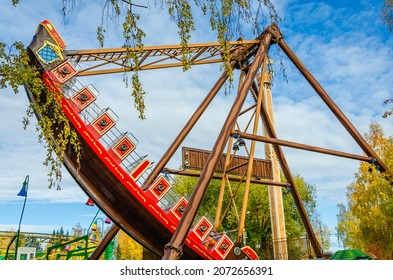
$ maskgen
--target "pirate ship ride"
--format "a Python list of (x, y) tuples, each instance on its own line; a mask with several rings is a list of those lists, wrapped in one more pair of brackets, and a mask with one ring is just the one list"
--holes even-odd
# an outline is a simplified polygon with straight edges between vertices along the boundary
[[(230, 66), (242, 73), (236, 98), (214, 146), (211, 151), (183, 147), (183, 165), (186, 170), (172, 170), (165, 166), (228, 78), (228, 74), (224, 72), (158, 163), (153, 165), (147, 156), (140, 156), (137, 151), (137, 138), (130, 132), (121, 132), (116, 126), (117, 116), (110, 108), (102, 109), (97, 104), (98, 92), (92, 85), (82, 85), (77, 77), (134, 71), (125, 61), (129, 50), (121, 48), (89, 50), (67, 50), (66, 45), (50, 21), (44, 21), (39, 24), (36, 34), (28, 48), (33, 65), (39, 68), (43, 81), (52, 94), (60, 96), (59, 100), (62, 110), (79, 136), (81, 145), (81, 159), (79, 167), (76, 154), (71, 148), (64, 154), (64, 164), (82, 189), (115, 224), (91, 256), (96, 259), (120, 228), (155, 254), (166, 259), (258, 259), (257, 253), (251, 248), (243, 245), (247, 203), (247, 194), (240, 214), (236, 237), (230, 237), (227, 232), (219, 232), (222, 215), (222, 194), (230, 182), (244, 182), (248, 188), (250, 183), (266, 185), (277, 193), (274, 199), (280, 200), (281, 188), (287, 188), (292, 195), (301, 217), (315, 257), (323, 255), (281, 149), (281, 145), (376, 163), (383, 170), (385, 166), (285, 43), (277, 26), (273, 24), (254, 40), (242, 40), (230, 42)], [(266, 106), (266, 89), (270, 86), (264, 72), (258, 77), (259, 69), (264, 69), (270, 44), (279, 45), (298, 68), (337, 117), (367, 154), (362, 156), (294, 143), (277, 139), (270, 113)], [(146, 47), (133, 50), (137, 58), (139, 71), (182, 66), (180, 45)], [(218, 42), (188, 45), (191, 65), (222, 63), (222, 48)], [(211, 178), (220, 179), (224, 182), (218, 200), (219, 205), (215, 220), (196, 214)], [(176, 174), (200, 177), (189, 200), (176, 194), (171, 178), (168, 174)], [(237, 118), (242, 114), (242, 110), (255, 110), (254, 128), (252, 133), (243, 132), (235, 126)], [(275, 158), (260, 159), (254, 158), (255, 142), (269, 143)], [(245, 145), (245, 139), (250, 141), (250, 151), (246, 157), (235, 155), (237, 145)], [(242, 109), (245, 98), (250, 92), (256, 102), (252, 108)], [(258, 119), (262, 119), (266, 135), (257, 135)], [(287, 182), (282, 183), (276, 174), (280, 165)], [(39, 102), (28, 89), (27, 94), (32, 102)], [(283, 219), (282, 213), (276, 212), (277, 219)], [(277, 249), (285, 253), (285, 248)], [(47, 114), (51, 114), (49, 107)], [(228, 147), (227, 153), (223, 152)]]

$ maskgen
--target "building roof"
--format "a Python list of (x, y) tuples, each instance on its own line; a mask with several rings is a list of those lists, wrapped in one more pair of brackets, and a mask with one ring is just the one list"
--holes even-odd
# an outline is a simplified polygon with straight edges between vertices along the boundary
[(347, 249), (349, 250), (340, 250), (333, 254), (330, 258), (330, 260), (369, 260), (373, 259), (372, 257), (359, 250), (351, 249)]

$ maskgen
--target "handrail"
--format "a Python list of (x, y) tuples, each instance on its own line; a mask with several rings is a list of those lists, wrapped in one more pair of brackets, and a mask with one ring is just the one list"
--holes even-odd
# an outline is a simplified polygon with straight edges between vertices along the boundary
[(88, 239), (88, 235), (84, 235), (84, 236), (79, 237), (67, 242), (59, 244), (57, 244), (47, 248), (47, 252), (45, 256), (45, 259), (48, 260), (50, 254), (53, 249), (56, 249), (67, 245), (70, 244), (84, 240), (86, 242), (86, 246), (87, 248)]

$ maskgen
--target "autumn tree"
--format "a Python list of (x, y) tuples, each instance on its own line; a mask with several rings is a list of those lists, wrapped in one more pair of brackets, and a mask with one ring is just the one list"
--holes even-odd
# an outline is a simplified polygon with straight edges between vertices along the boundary
[(364, 250), (375, 255), (380, 259), (393, 259), (393, 234), (390, 227), (393, 223), (393, 196), (392, 181), (388, 178), (393, 178), (391, 171), (393, 167), (393, 137), (385, 137), (384, 133), (380, 125), (374, 123), (370, 125), (369, 131), (366, 135), (366, 139), (384, 162), (388, 168), (388, 171), (384, 173), (379, 172), (379, 167), (368, 163), (362, 162), (355, 176), (356, 180), (347, 187), (347, 206), (339, 204), (338, 225), (337, 229), (339, 236), (345, 247)]
[[(216, 34), (223, 50), (222, 55), (224, 59), (223, 69), (231, 74), (232, 70), (229, 66), (229, 40), (236, 39), (242, 35), (244, 29), (259, 34), (264, 27), (270, 22), (278, 22), (279, 18), (271, 0), (257, 1), (238, 0), (234, 1), (218, 0), (177, 0), (153, 1), (155, 5), (149, 6), (139, 5), (131, 0), (105, 0), (102, 7), (101, 22), (96, 31), (99, 44), (103, 46), (112, 21), (121, 22), (124, 41), (120, 44), (128, 50), (126, 64), (135, 70), (132, 74), (124, 73), (125, 86), (131, 85), (131, 94), (134, 100), (134, 107), (139, 113), (141, 119), (145, 119), (145, 99), (146, 93), (139, 79), (138, 72), (138, 62), (136, 58), (136, 51), (143, 49), (143, 40), (146, 35), (143, 29), (144, 22), (139, 13), (140, 9), (161, 9), (168, 14), (178, 27), (179, 40), (182, 47), (182, 55), (183, 69), (186, 70), (190, 68), (187, 46), (195, 27), (194, 13), (201, 10), (204, 17), (197, 20), (204, 20)], [(9, 45), (0, 42), (0, 89), (12, 88), (16, 94), (22, 85), (28, 88), (33, 96), (38, 100), (46, 91), (44, 103), (38, 106), (38, 102), (32, 102), (24, 122), (26, 126), (29, 122), (29, 118), (35, 114), (41, 117), (38, 122), (39, 142), (43, 143), (47, 151), (46, 159), (43, 164), (49, 167), (49, 187), (58, 186), (62, 176), (61, 171), (63, 157), (67, 147), (71, 146), (76, 154), (80, 156), (80, 148), (77, 135), (70, 127), (69, 123), (58, 103), (48, 91), (40, 79), (39, 69), (32, 67), (24, 45), (20, 41)], [(63, 17), (70, 16), (72, 19), (72, 12), (84, 1), (66, 0), (60, 1), (62, 9)], [(20, 0), (11, 0), (10, 5), (18, 6)], [(61, 129), (61, 133), (53, 133), (56, 128)], [(52, 114), (46, 114), (49, 108)]]
[(120, 260), (142, 260), (143, 258), (143, 247), (129, 236), (125, 233), (123, 231), (119, 231), (118, 235), (117, 236), (117, 259)]

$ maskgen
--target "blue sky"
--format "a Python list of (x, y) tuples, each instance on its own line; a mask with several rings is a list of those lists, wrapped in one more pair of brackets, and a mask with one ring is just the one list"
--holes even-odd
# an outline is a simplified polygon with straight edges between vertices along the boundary
[[(387, 136), (393, 134), (392, 119), (381, 119), (384, 111), (383, 101), (392, 96), (393, 81), (392, 77), (393, 59), (392, 37), (380, 20), (380, 11), (383, 1), (283, 1), (275, 1), (277, 10), (282, 20), (279, 26), (287, 42), (362, 135), (367, 132), (370, 122), (380, 122)], [(22, 119), (29, 104), (23, 91), (16, 95), (9, 90), (2, 90), (0, 97), (0, 120), (0, 127), (0, 230), (16, 230), (23, 202), (21, 197), (16, 196), (26, 175), (30, 175), (29, 194), (21, 231), (50, 232), (63, 226), (69, 232), (77, 222), (87, 228), (98, 208), (85, 206), (87, 197), (65, 171), (61, 191), (47, 188), (47, 168), (41, 164), (45, 157), (45, 150), (37, 141), (34, 118), (26, 131), (22, 127)], [(100, 104), (111, 107), (119, 117), (119, 129), (133, 132), (139, 140), (138, 152), (149, 155), (150, 160), (157, 161), (218, 77), (218, 66), (200, 66), (184, 74), (180, 69), (163, 70), (141, 74), (142, 82), (149, 93), (147, 99), (147, 121), (138, 121), (129, 92), (125, 87), (121, 75), (89, 78), (81, 82), (94, 84), (100, 92)], [(273, 55), (275, 62), (275, 77), (273, 89), (276, 129), (278, 138), (360, 154), (360, 149), (313, 91), (283, 56), (283, 61), (288, 81), (284, 79), (279, 67), (279, 56)], [(61, 14), (61, 1), (46, 0), (42, 1), (24, 1), (16, 8), (7, 1), (1, 1), (0, 42), (11, 43), (19, 40), (28, 45), (40, 21), (48, 19), (54, 24), (70, 49), (86, 49), (99, 47), (95, 37), (96, 26), (100, 23), (101, 1), (85, 1), (64, 21)], [(333, 231), (336, 224), (337, 204), (346, 202), (345, 195), (346, 187), (353, 179), (359, 163), (351, 160), (284, 148), (289, 165), (293, 173), (302, 175), (306, 181), (316, 186), (318, 207), (322, 219)], [(176, 26), (163, 11), (154, 8), (154, 1), (149, 1), (152, 10), (141, 10), (141, 26), (147, 34), (145, 45), (178, 44)], [(232, 97), (222, 95), (195, 130), (184, 145), (210, 149), (220, 128), (218, 124), (225, 116)], [(197, 18), (198, 30), (193, 33), (192, 42), (205, 42), (216, 40), (202, 19)], [(111, 24), (106, 47), (118, 47), (123, 43), (118, 24)], [(174, 169), (180, 165), (179, 156), (169, 163)], [(255, 37), (242, 27), (248, 40)], [(211, 135), (211, 137), (198, 137), (198, 135)], [(212, 117), (218, 121), (211, 122)]]

